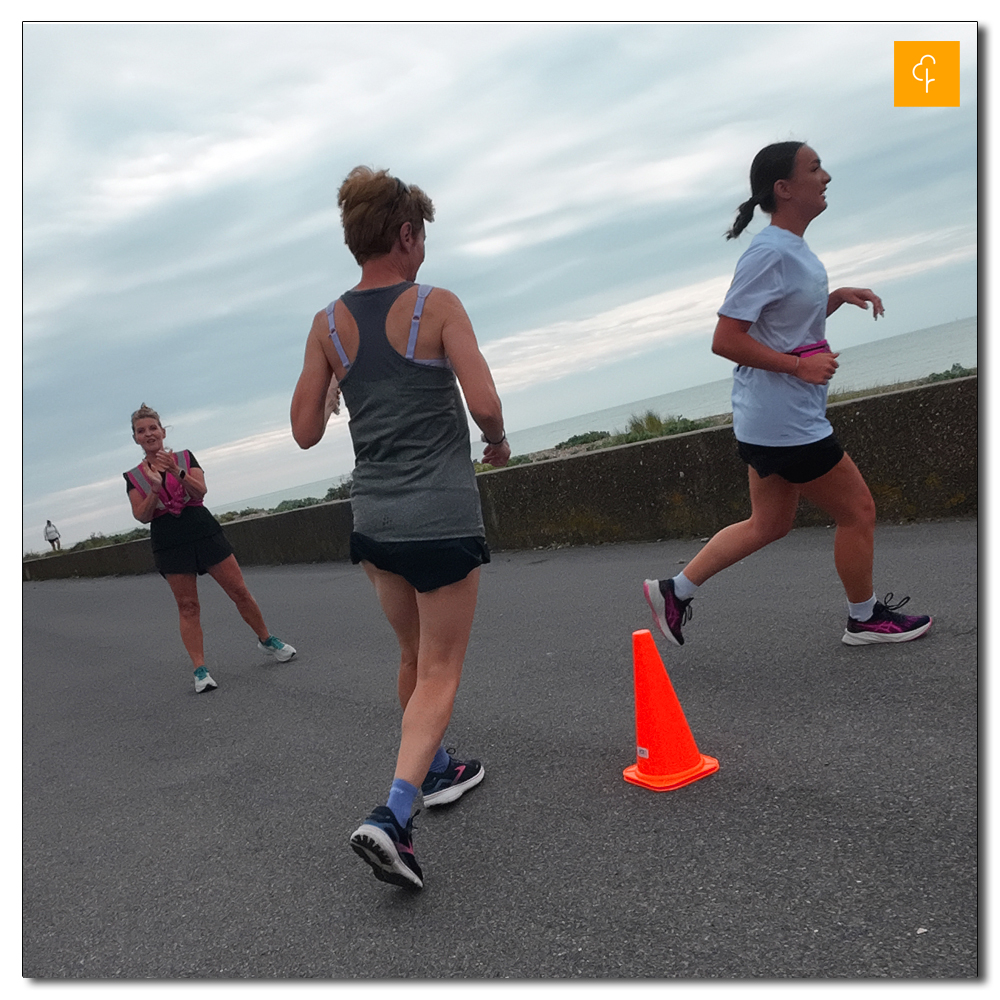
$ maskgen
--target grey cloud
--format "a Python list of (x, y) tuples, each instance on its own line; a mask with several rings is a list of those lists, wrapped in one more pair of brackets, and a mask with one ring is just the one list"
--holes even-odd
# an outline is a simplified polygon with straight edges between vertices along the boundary
[[(731, 270), (743, 244), (721, 239), (746, 188), (750, 156), (765, 142), (798, 134), (815, 144), (834, 176), (829, 209), (809, 233), (817, 250), (976, 221), (976, 99), (974, 78), (963, 84), (963, 107), (934, 113), (891, 107), (889, 56), (895, 25), (421, 25), (35, 24), (24, 35), (25, 220), (24, 475), (26, 502), (67, 478), (82, 483), (103, 477), (92, 457), (117, 455), (129, 414), (143, 397), (169, 414), (217, 413), (231, 407), (241, 427), (207, 419), (177, 430), (212, 448), (263, 432), (286, 418), (312, 314), (357, 278), (339, 229), (334, 198), (341, 179), (357, 162), (385, 166), (429, 191), (438, 208), (421, 277), (460, 294), (484, 343), (562, 320), (578, 320)], [(652, 388), (660, 364), (702, 378), (701, 344), (676, 346), (677, 363), (667, 365), (659, 347), (632, 363), (607, 365), (604, 383), (591, 373), (505, 399), (512, 427), (594, 395), (596, 408), (668, 390)], [(899, 278), (894, 321), (918, 328), (935, 307), (932, 294), (914, 281)], [(643, 188), (662, 163), (703, 152), (715, 157), (679, 200), (670, 177)], [(942, 268), (938, 302), (965, 296), (975, 312), (974, 268)], [(468, 243), (493, 236), (512, 236), (510, 249), (487, 256), (468, 253)], [(60, 448), (60, 409), (72, 413), (76, 448)], [(852, 74), (827, 72), (850, 44)]]

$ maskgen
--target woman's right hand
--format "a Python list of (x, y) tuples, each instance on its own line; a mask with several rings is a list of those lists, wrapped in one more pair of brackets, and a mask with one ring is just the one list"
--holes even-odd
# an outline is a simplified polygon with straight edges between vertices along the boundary
[(823, 385), (828, 384), (839, 366), (836, 358), (840, 355), (826, 352), (800, 358), (798, 366), (793, 374), (800, 379), (810, 384)]
[(326, 394), (324, 408), (324, 425), (327, 423), (332, 415), (339, 415), (341, 394), (337, 377), (333, 374)]
[(158, 491), (162, 487), (163, 481), (162, 475), (154, 469), (148, 460), (144, 460), (141, 464), (144, 474), (152, 486), (154, 491)]

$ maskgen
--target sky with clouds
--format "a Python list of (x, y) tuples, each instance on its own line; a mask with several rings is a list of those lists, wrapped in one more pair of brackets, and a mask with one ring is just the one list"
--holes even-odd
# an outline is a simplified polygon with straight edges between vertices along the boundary
[[(840, 348), (963, 318), (977, 313), (977, 40), (975, 23), (643, 24), (217, 23), (26, 23), (23, 32), (23, 545), (38, 552), (47, 517), (59, 526), (65, 542), (134, 527), (120, 474), (141, 457), (129, 434), (129, 414), (144, 401), (160, 411), (173, 447), (192, 449), (207, 470), (210, 507), (351, 471), (352, 459), (346, 418), (333, 419), (321, 444), (304, 453), (291, 440), (287, 414), (313, 314), (357, 281), (359, 270), (343, 243), (335, 200), (339, 183), (357, 163), (383, 167), (425, 189), (436, 205), (420, 280), (450, 288), (464, 301), (500, 390), (509, 430), (524, 428), (726, 377), (732, 366), (708, 351), (713, 326), (737, 258), (764, 220), (735, 242), (722, 238), (747, 190), (749, 163), (761, 145), (790, 138), (808, 140), (832, 175), (827, 211), (811, 225), (806, 239), (827, 265), (831, 283), (874, 286), (887, 304), (884, 324), (857, 310), (838, 311), (827, 331)], [(893, 40), (959, 39), (962, 47), (961, 108), (893, 108)]]

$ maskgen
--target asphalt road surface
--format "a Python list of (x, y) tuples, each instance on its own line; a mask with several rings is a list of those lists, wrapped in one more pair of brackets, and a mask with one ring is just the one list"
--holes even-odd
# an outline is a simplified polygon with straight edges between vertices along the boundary
[(351, 831), (389, 791), (398, 736), (395, 641), (361, 569), (342, 563), (247, 570), (246, 576), (272, 630), (300, 650), (286, 666), (266, 661), (228, 599), (207, 576), (201, 584), (208, 664), (219, 690), (195, 696), (169, 589), (158, 576), (24, 583), (23, 776), (23, 976), (35, 978), (629, 979), (970, 978), (978, 976), (977, 705), (977, 523), (963, 521), (879, 528), (876, 540), (876, 589), (912, 595), (906, 612), (933, 614), (936, 624), (921, 640), (892, 646), (848, 647), (841, 642), (846, 610), (832, 561), (832, 529), (801, 529), (714, 578), (699, 592), (683, 649), (656, 641), (700, 752), (719, 758), (720, 771), (676, 791), (653, 792), (624, 781), (621, 770), (636, 761), (631, 632), (653, 626), (641, 589), (643, 578), (673, 575), (699, 549), (698, 541), (499, 553), (483, 571), (476, 621), (447, 744), (485, 764), (486, 780), (456, 804), (419, 815), (414, 840), (426, 887), (415, 893), (378, 882), (347, 844)]

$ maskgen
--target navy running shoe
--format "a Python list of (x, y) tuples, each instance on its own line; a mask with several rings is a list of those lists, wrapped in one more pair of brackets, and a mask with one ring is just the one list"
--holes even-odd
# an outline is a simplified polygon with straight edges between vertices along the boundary
[(643, 587), (646, 600), (652, 610), (655, 622), (665, 637), (678, 646), (685, 644), (681, 628), (691, 617), (691, 599), (683, 600), (678, 599), (674, 591), (674, 584), (672, 579), (664, 580), (645, 580)]
[(467, 791), (480, 783), (485, 776), (485, 770), (479, 761), (474, 759), (466, 762), (451, 758), (448, 767), (443, 771), (438, 772), (430, 771), (422, 784), (421, 791), (424, 805), (428, 807), (438, 806), (454, 802)]
[(894, 595), (888, 592), (884, 603), (876, 601), (871, 618), (866, 621), (859, 621), (849, 617), (842, 641), (849, 645), (858, 645), (908, 641), (924, 635), (932, 626), (932, 618), (928, 616), (911, 616), (895, 613), (910, 600), (906, 596), (895, 604), (889, 604)]
[(412, 817), (404, 828), (399, 825), (388, 806), (378, 806), (350, 837), (351, 847), (372, 869), (374, 875), (379, 880), (410, 889), (420, 889), (423, 885), (421, 869), (415, 858), (412, 841)]

